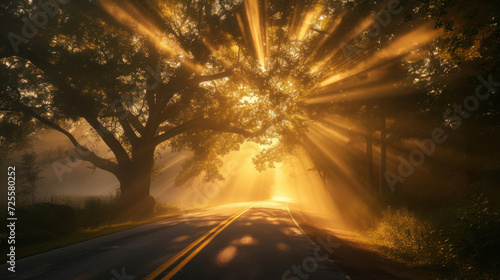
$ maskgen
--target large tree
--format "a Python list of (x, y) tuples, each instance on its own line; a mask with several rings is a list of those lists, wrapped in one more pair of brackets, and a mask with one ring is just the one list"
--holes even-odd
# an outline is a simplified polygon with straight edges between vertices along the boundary
[[(300, 105), (296, 101), (302, 99), (309, 82), (309, 76), (293, 69), (305, 59), (299, 54), (302, 43), (291, 44), (281, 28), (263, 28), (270, 23), (285, 26), (292, 9), (282, 0), (267, 6), (259, 5), (257, 1), (89, 1), (6, 1), (1, 4), (1, 31), (2, 145), (9, 145), (27, 136), (48, 128), (64, 134), (79, 151), (83, 159), (106, 171), (113, 173), (119, 181), (123, 199), (131, 213), (150, 212), (154, 203), (149, 194), (155, 149), (163, 143), (168, 143), (174, 151), (186, 149), (194, 152), (194, 158), (185, 162), (183, 178), (204, 173), (207, 180), (221, 179), (218, 169), (221, 163), (219, 157), (237, 148), (247, 138), (270, 145), (271, 139), (289, 135), (285, 132), (292, 122), (297, 126), (304, 120), (297, 117)], [(108, 147), (112, 155), (107, 157), (89, 148), (88, 136), (97, 138)], [(268, 48), (272, 36), (274, 48)], [(268, 37), (267, 31), (277, 33)], [(265, 61), (264, 57), (273, 57)]]

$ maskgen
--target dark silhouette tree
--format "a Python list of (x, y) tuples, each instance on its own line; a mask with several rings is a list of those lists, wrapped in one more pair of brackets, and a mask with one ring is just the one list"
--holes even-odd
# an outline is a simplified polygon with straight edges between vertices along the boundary
[(19, 178), (25, 182), (25, 188), (21, 191), (27, 194), (31, 199), (31, 203), (34, 204), (36, 200), (36, 191), (39, 185), (43, 178), (40, 174), (42, 170), (39, 163), (37, 161), (37, 154), (34, 152), (25, 152), (21, 157), (20, 163), (18, 164), (19, 169)]
[[(264, 50), (266, 34), (255, 35), (255, 31), (268, 22), (269, 17), (275, 15), (275, 25), (281, 24), (292, 10), (284, 1), (278, 1), (267, 7), (256, 5), (257, 1), (128, 1), (53, 1), (43, 5), (28, 1), (4, 1), (0, 7), (2, 44), (0, 48), (1, 72), (2, 145), (7, 146), (28, 135), (34, 135), (42, 129), (53, 129), (65, 135), (77, 149), (82, 159), (114, 174), (119, 181), (123, 202), (130, 215), (150, 213), (154, 202), (149, 193), (155, 148), (166, 142), (174, 151), (191, 150), (195, 156), (184, 164), (184, 172), (178, 181), (182, 183), (184, 178), (204, 173), (207, 180), (223, 179), (218, 171), (220, 156), (238, 148), (243, 141), (249, 138), (260, 143), (269, 143), (270, 137), (291, 137), (286, 128), (301, 108), (295, 101), (301, 99), (311, 82), (303, 70), (293, 70), (306, 59), (290, 52), (291, 45), (279, 35), (271, 37), (276, 41), (283, 40), (282, 49)], [(97, 138), (110, 149), (113, 157), (106, 157), (89, 149), (82, 139), (83, 134)], [(279, 86), (276, 79), (286, 77), (298, 86), (293, 88)], [(263, 65), (263, 55), (270, 57)], [(254, 15), (253, 7), (262, 15)], [(296, 119), (298, 126), (304, 120)]]

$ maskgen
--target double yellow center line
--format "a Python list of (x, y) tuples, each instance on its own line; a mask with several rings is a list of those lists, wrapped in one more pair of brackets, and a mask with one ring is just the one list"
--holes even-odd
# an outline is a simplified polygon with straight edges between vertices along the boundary
[(254, 204), (238, 212), (224, 221), (214, 228), (199, 238), (184, 249), (173, 257), (167, 261), (143, 279), (146, 280), (151, 280), (155, 279), (161, 274), (165, 271), (170, 269), (174, 264), (182, 258), (184, 258), (181, 262), (171, 269), (167, 275), (162, 278), (158, 278), (164, 280), (170, 279), (207, 245), (221, 232), (230, 224), (240, 216), (255, 205)]

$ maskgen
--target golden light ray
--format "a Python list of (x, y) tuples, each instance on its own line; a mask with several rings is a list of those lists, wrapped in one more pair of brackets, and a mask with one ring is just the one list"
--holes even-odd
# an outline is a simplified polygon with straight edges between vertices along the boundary
[(443, 31), (434, 29), (430, 24), (424, 24), (391, 43), (381, 50), (374, 53), (373, 55), (366, 59), (361, 61), (348, 70), (337, 73), (323, 80), (319, 85), (322, 87), (338, 82), (374, 67), (385, 64), (389, 60), (404, 56), (417, 49), (431, 42), (443, 33)]
[(149, 39), (150, 41), (155, 42), (160, 49), (170, 55), (175, 56), (182, 56), (184, 59), (183, 64), (195, 73), (201, 73), (203, 67), (190, 59), (188, 53), (183, 49), (176, 42), (172, 40), (157, 27), (152, 23), (150, 19), (131, 3), (128, 1), (121, 1), (119, 5), (111, 0), (100, 0), (100, 3), (104, 10), (124, 25), (134, 30)]
[(277, 198), (276, 201), (286, 201), (295, 207), (300, 208), (308, 212), (317, 215), (328, 215), (336, 220), (335, 223), (331, 223), (330, 226), (334, 226), (340, 228), (344, 228), (345, 224), (342, 218), (341, 211), (333, 201), (329, 192), (325, 187), (320, 177), (317, 172), (310, 170), (314, 166), (309, 157), (303, 150), (298, 150), (296, 156), (288, 158), (283, 165), (274, 170), (275, 178), (275, 182), (272, 186), (271, 192), (271, 196)]
[(350, 142), (350, 138), (344, 135), (340, 132), (331, 127), (327, 127), (321, 123), (314, 123), (309, 126), (311, 130), (317, 133), (322, 134), (328, 134), (328, 136), (332, 137), (343, 143), (348, 143)]
[(393, 83), (387, 83), (377, 86), (360, 88), (360, 89), (347, 90), (333, 94), (317, 97), (313, 97), (305, 101), (306, 104), (331, 103), (342, 101), (356, 101), (373, 98), (393, 96), (405, 94), (410, 94), (411, 91), (401, 88), (395, 87)]
[(270, 186), (274, 184), (274, 169), (270, 169), (264, 172), (257, 171), (252, 160), (260, 151), (259, 145), (254, 143), (246, 142), (240, 147), (239, 151), (234, 151), (223, 157), (223, 165), (220, 169), (221, 174), (225, 180), (212, 182), (203, 182), (203, 176), (199, 176), (195, 178), (188, 184), (181, 186), (175, 186), (174, 181), (176, 175), (181, 169), (182, 162), (177, 161), (169, 161), (170, 170), (155, 181), (155, 195), (160, 197), (164, 200), (176, 203), (183, 209), (196, 208), (219, 204), (260, 200), (269, 198)]
[(337, 29), (343, 20), (347, 13), (347, 10), (344, 10), (332, 23), (328, 28), (326, 31), (326, 33), (323, 37), (318, 43), (316, 47), (314, 49), (311, 56), (314, 56), (317, 52), (325, 43), (328, 39), (328, 37), (335, 33)]
[(305, 14), (302, 18), (301, 23), (300, 23), (298, 28), (297, 29), (297, 40), (302, 41), (306, 35), (307, 32), (314, 23), (313, 19), (323, 12), (323, 6), (321, 6), (313, 5)]
[(361, 72), (358, 74), (342, 81), (341, 82), (332, 84), (325, 87), (321, 88), (318, 94), (330, 93), (351, 90), (358, 89), (362, 87), (367, 87), (371, 88), (375, 86), (379, 86), (388, 83), (392, 83), (396, 82), (394, 78), (394, 71), (393, 67), (398, 66), (398, 62), (401, 61), (397, 59), (388, 61), (382, 65), (377, 65), (377, 67)]
[[(359, 35), (371, 25), (376, 21), (372, 15), (366, 17), (348, 33), (346, 35), (339, 39), (337, 44), (326, 54), (324, 58), (317, 62), (311, 69), (311, 73), (314, 73), (320, 70), (335, 56), (341, 52), (342, 42), (350, 42)], [(338, 24), (340, 24), (340, 20), (339, 23), (335, 22), (333, 26), (337, 28)]]
[[(231, 61), (232, 57), (224, 53), (219, 52), (219, 49), (208, 41), (209, 40), (203, 39), (203, 44), (211, 51), (215, 58), (216, 58), (221, 61), (224, 65), (226, 69), (230, 69), (234, 67), (235, 63)], [(231, 47), (227, 48), (233, 55), (237, 56), (238, 54), (239, 48), (237, 44), (233, 42), (232, 41)]]
[[(322, 212), (326, 219), (323, 221), (319, 220), (314, 222), (324, 225), (324, 227), (337, 230), (339, 223), (343, 229), (352, 229), (363, 225), (362, 223), (375, 218), (378, 209), (378, 205), (365, 202), (365, 198), (370, 195), (371, 191), (363, 182), (360, 182), (359, 170), (355, 170), (346, 163), (343, 155), (352, 153), (351, 144), (346, 145), (342, 143), (336, 149), (342, 149), (342, 154), (334, 148), (332, 150), (332, 143), (338, 144), (336, 141), (329, 137), (329, 133), (323, 134), (308, 133), (306, 136), (307, 140), (304, 147), (310, 149), (316, 150), (323, 155), (329, 160), (328, 165), (335, 168), (337, 170), (327, 182), (328, 186), (324, 185), (323, 189), (328, 191), (324, 194), (331, 202), (338, 211), (330, 210), (333, 214), (329, 216), (329, 212)], [(314, 209), (314, 206), (306, 204), (301, 206), (305, 212), (310, 209)], [(319, 202), (326, 199), (318, 199)]]
[(325, 117), (322, 121), (339, 128), (343, 129), (347, 131), (351, 131), (354, 133), (361, 135), (368, 135), (368, 132), (365, 130), (359, 125), (338, 115), (330, 115)]
[[(257, 57), (262, 67), (265, 67), (265, 59), (264, 44), (261, 29), (261, 17), (260, 13), (258, 0), (245, 0), (244, 2), (246, 14), (247, 19), (249, 26), (254, 47)], [(245, 33), (244, 29), (242, 29), (242, 33)]]
[[(362, 177), (357, 173), (360, 171), (352, 169), (344, 160), (344, 158), (331, 147), (331, 140), (313, 134), (307, 135), (308, 143), (312, 148), (317, 150), (327, 157), (330, 166), (337, 170), (336, 174), (333, 174), (338, 182), (330, 186), (333, 190), (340, 190), (363, 193), (368, 193), (368, 191), (365, 184), (358, 179)], [(356, 152), (351, 149), (351, 145), (342, 147), (344, 153), (351, 154)]]
[[(314, 144), (315, 147), (328, 157), (331, 162), (342, 171), (342, 173), (346, 175), (346, 177), (350, 178), (354, 178), (356, 177), (353, 171), (348, 168), (345, 163), (341, 161), (341, 159), (337, 157), (329, 151), (329, 146), (327, 143), (330, 141), (321, 141), (320, 139), (325, 138), (319, 132), (312, 131), (308, 133), (307, 132), (306, 137), (310, 143)], [(354, 180), (350, 180), (352, 185), (358, 185)]]

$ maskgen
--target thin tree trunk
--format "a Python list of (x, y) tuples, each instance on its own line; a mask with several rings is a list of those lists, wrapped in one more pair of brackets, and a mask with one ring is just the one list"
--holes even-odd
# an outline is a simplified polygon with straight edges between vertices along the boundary
[(36, 203), (35, 202), (35, 187), (33, 183), (31, 183), (32, 191), (32, 204)]
[(374, 182), (373, 158), (373, 140), (371, 136), (367, 136), (366, 139), (366, 154), (367, 174), (367, 188), (371, 191), (375, 191)]
[(380, 118), (381, 140), (380, 138), (381, 144), (381, 152), (380, 173), (380, 185), (379, 192), (381, 195), (386, 188), (386, 183), (384, 174), (386, 173), (386, 144), (387, 146), (386, 139), (386, 119), (384, 115), (383, 114)]
[(320, 171), (319, 174), (321, 178), (323, 185), (326, 188), (327, 187), (326, 182), (326, 173), (323, 169), (323, 171)]

